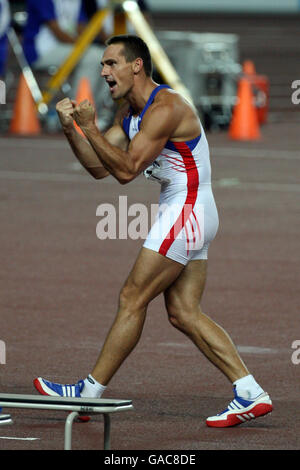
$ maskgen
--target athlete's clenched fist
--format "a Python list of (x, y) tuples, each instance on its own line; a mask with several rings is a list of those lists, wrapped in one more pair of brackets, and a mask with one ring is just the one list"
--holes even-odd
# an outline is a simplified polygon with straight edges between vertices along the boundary
[(95, 109), (91, 102), (89, 100), (85, 99), (85, 100), (75, 106), (73, 116), (78, 126), (83, 127), (87, 127), (95, 122)]
[(65, 128), (73, 126), (73, 122), (74, 118), (73, 116), (74, 110), (76, 106), (76, 102), (71, 100), (68, 98), (64, 98), (64, 99), (58, 102), (56, 106), (56, 110), (57, 112), (62, 125)]

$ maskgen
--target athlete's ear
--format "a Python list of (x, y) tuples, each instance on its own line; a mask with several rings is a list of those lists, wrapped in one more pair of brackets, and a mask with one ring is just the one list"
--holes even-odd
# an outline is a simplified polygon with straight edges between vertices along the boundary
[(143, 66), (143, 62), (142, 58), (136, 58), (134, 63), (133, 68), (134, 74), (138, 74), (141, 70)]

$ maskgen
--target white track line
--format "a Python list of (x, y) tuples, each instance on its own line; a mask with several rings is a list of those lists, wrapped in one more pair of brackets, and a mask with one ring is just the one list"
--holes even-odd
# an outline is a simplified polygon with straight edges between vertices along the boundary
[[(237, 347), (238, 351), (244, 354), (259, 354), (263, 355), (276, 354), (283, 352), (285, 352), (285, 349), (281, 349), (269, 348), (253, 346), (245, 345), (237, 345)], [(162, 343), (158, 343), (158, 346), (174, 348), (179, 349), (194, 349), (194, 345), (191, 343), (184, 343), (168, 342), (164, 342)]]
[(225, 188), (247, 190), (255, 190), (281, 192), (300, 192), (300, 188), (299, 184), (293, 183), (287, 183), (253, 182), (242, 182), (235, 178), (223, 178), (219, 180), (213, 181), (212, 185), (219, 188)]
[(40, 440), (40, 438), (34, 438), (30, 437), (28, 438), (12, 437), (0, 436), (0, 439), (13, 440), (27, 441), (31, 441)]
[(244, 354), (260, 354), (265, 355), (272, 354), (276, 354), (281, 351), (277, 350), (279, 349), (271, 348), (267, 348), (252, 346), (237, 346), (238, 351)]
[[(288, 159), (295, 160), (300, 159), (300, 152), (296, 150), (283, 150), (264, 148), (248, 148), (226, 147), (215, 147), (210, 144), (210, 154), (217, 156), (226, 156), (252, 158), (282, 159), (284, 160)], [(67, 149), (71, 151), (70, 147), (67, 141), (63, 139), (24, 139), (20, 138), (16, 139), (8, 138), (1, 138), (0, 143), (0, 148), (42, 149), (43, 151), (46, 148), (50, 150), (65, 150)]]
[(212, 156), (222, 157), (222, 156), (242, 158), (259, 158), (287, 160), (300, 160), (300, 151), (268, 149), (263, 149), (227, 147), (216, 147), (210, 146), (210, 152)]
[(54, 182), (90, 182), (94, 180), (87, 175), (70, 174), (64, 173), (58, 173), (36, 172), (9, 171), (0, 171), (0, 179), (17, 180), (45, 181)]
[(63, 139), (39, 139), (41, 140), (33, 139), (24, 139), (20, 138), (16, 139), (5, 138), (1, 138), (0, 143), (0, 148), (11, 148), (34, 149), (44, 149), (46, 148), (50, 150), (64, 149), (69, 149), (71, 150), (69, 145), (67, 141)]
[[(13, 180), (43, 181), (60, 183), (71, 182), (89, 183), (97, 181), (88, 175), (82, 174), (55, 173), (39, 172), (6, 171), (0, 171), (0, 179)], [(291, 183), (249, 182), (242, 182), (236, 178), (221, 178), (223, 179), (213, 181), (212, 184), (214, 187), (236, 189), (244, 190), (284, 192), (300, 192), (300, 186), (297, 184)], [(112, 182), (111, 178), (105, 178), (101, 183), (107, 184)], [(143, 180), (141, 184), (145, 184)]]
[[(54, 173), (40, 172), (3, 171), (0, 170), (0, 179), (14, 180), (42, 181), (59, 183), (72, 182), (89, 183), (97, 181), (87, 175), (81, 174)], [(300, 192), (300, 187), (298, 184), (290, 183), (248, 182), (241, 182), (235, 178), (221, 178), (223, 179), (213, 181), (212, 186), (225, 189), (228, 188), (232, 189), (262, 191), (285, 192)], [(105, 184), (111, 183), (111, 178), (105, 178), (100, 184), (106, 183)]]

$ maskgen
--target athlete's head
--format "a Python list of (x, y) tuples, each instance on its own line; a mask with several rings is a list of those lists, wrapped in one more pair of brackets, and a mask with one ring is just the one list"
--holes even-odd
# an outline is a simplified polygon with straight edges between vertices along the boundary
[(131, 62), (140, 57), (143, 61), (143, 65), (146, 76), (152, 76), (152, 62), (150, 53), (147, 45), (140, 37), (133, 35), (118, 35), (110, 38), (105, 42), (107, 46), (114, 44), (122, 44), (123, 46), (122, 54), (123, 54), (127, 62)]
[(111, 37), (106, 43), (107, 47), (104, 52), (101, 63), (103, 67), (101, 74), (107, 82), (110, 88), (111, 94), (113, 99), (118, 99), (126, 96), (130, 91), (134, 85), (136, 77), (151, 77), (152, 71), (152, 62), (148, 47), (141, 38), (133, 35), (121, 35)]

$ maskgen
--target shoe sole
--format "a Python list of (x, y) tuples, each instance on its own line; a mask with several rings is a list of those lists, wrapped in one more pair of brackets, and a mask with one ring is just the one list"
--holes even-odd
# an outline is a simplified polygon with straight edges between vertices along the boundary
[(249, 410), (239, 413), (232, 413), (228, 415), (226, 419), (222, 420), (207, 420), (206, 422), (207, 426), (212, 427), (219, 427), (221, 428), (226, 427), (230, 427), (235, 426), (259, 417), (264, 416), (269, 413), (272, 412), (273, 408), (272, 404), (264, 403), (259, 403)]

